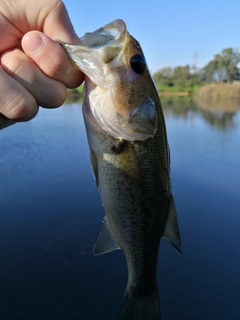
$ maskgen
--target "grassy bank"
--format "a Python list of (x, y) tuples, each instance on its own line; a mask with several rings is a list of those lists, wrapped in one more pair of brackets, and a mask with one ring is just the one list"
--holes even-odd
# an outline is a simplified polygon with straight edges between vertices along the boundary
[(160, 94), (160, 96), (164, 97), (181, 96), (195, 96), (198, 91), (198, 90), (202, 87), (198, 85), (192, 86), (171, 86), (173, 87), (167, 86), (163, 86), (159, 84), (156, 84), (157, 89)]
[(197, 94), (197, 98), (201, 100), (210, 100), (214, 101), (221, 100), (239, 100), (240, 102), (240, 84), (238, 83), (231, 84), (229, 83), (214, 83), (216, 84), (211, 84), (205, 85), (198, 90)]

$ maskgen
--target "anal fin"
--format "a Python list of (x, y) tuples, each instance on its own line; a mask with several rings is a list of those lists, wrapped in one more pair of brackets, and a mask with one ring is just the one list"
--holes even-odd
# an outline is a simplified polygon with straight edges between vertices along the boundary
[(94, 255), (99, 255), (103, 254), (116, 250), (121, 249), (118, 244), (117, 242), (111, 233), (111, 232), (109, 229), (109, 225), (106, 215), (103, 220), (103, 224), (100, 233), (93, 250)]

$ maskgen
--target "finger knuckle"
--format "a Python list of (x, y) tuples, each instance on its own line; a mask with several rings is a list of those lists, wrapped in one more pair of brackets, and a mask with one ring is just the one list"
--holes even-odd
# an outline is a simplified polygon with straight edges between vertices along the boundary
[(4, 55), (4, 56), (1, 61), (3, 68), (8, 74), (12, 76), (15, 74), (19, 73), (23, 67), (23, 63), (21, 63), (21, 61), (16, 54), (16, 53), (17, 52), (13, 51)]
[(61, 58), (57, 56), (53, 58), (53, 60), (49, 62), (48, 66), (46, 68), (46, 72), (49, 77), (55, 78), (57, 74), (61, 73), (61, 71), (63, 68), (63, 62)]
[(30, 96), (22, 95), (19, 91), (12, 100), (7, 108), (8, 112), (7, 116), (11, 119), (18, 121), (26, 121), (32, 119), (36, 115), (38, 111), (38, 107), (33, 97), (29, 95)]

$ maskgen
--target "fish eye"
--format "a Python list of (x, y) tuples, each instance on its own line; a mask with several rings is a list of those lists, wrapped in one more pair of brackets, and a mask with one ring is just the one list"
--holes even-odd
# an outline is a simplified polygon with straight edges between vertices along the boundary
[(141, 55), (136, 55), (132, 57), (130, 61), (131, 68), (138, 74), (143, 74), (146, 68), (146, 63), (145, 58)]

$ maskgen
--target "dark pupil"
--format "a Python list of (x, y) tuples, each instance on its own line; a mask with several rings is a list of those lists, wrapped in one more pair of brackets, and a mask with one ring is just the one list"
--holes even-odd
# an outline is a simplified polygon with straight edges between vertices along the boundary
[(146, 62), (144, 57), (140, 55), (136, 55), (132, 57), (130, 61), (130, 64), (132, 68), (137, 74), (141, 74), (144, 73), (144, 72), (146, 68)]

